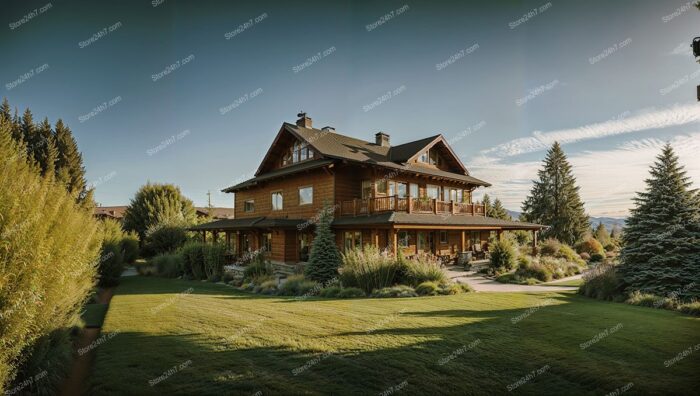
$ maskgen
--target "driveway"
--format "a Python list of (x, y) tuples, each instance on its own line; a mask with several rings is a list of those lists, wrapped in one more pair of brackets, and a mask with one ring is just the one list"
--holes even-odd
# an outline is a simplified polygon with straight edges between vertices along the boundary
[[(571, 286), (564, 286), (526, 285), (522, 285), (502, 283), (484, 277), (474, 271), (465, 271), (458, 267), (449, 267), (445, 270), (452, 281), (457, 281), (468, 284), (476, 291), (483, 292), (543, 292), (566, 291), (576, 291), (579, 287)], [(562, 282), (568, 280), (580, 278), (580, 275), (570, 277), (557, 280), (557, 282)]]

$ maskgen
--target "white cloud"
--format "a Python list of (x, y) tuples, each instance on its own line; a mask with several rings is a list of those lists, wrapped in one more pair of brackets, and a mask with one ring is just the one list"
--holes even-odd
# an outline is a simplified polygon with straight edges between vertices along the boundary
[(682, 42), (672, 50), (669, 54), (670, 55), (680, 55), (685, 56), (692, 57), (692, 48), (690, 43), (686, 42)]
[(674, 106), (670, 108), (661, 110), (647, 110), (628, 117), (628, 111), (610, 120), (569, 129), (564, 129), (547, 132), (535, 131), (530, 137), (518, 138), (482, 151), (481, 156), (501, 158), (545, 150), (557, 141), (561, 144), (573, 143), (578, 141), (602, 138), (617, 135), (654, 129), (664, 128), (700, 122), (700, 107), (696, 104)]
[[(649, 175), (649, 168), (659, 154), (665, 142), (657, 139), (644, 139), (626, 142), (611, 150), (597, 151), (586, 151), (568, 156), (588, 213), (593, 216), (626, 216), (633, 205), (632, 199), (637, 191), (643, 191), (645, 187), (644, 181)], [(500, 161), (485, 161), (481, 160), (467, 165), (473, 175), (491, 182), (494, 186), (487, 189), (480, 189), (475, 198), (479, 199), (484, 192), (501, 199), (505, 207), (514, 210), (520, 210), (521, 204), (531, 189), (533, 180), (537, 178), (537, 171), (541, 166), (541, 162), (504, 163)], [(697, 157), (700, 152), (700, 132), (675, 136), (670, 142), (679, 157), (695, 187), (700, 187), (700, 161)]]

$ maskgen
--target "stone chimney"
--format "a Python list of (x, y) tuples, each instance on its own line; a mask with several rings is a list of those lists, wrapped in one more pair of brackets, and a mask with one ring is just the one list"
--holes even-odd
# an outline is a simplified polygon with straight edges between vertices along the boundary
[(383, 132), (379, 132), (375, 134), (375, 144), (383, 147), (389, 147), (390, 145), (390, 135), (387, 134)]
[(305, 112), (301, 112), (296, 115), (300, 118), (296, 121), (296, 125), (301, 127), (308, 128), (312, 128), (312, 120), (309, 116), (308, 118)]

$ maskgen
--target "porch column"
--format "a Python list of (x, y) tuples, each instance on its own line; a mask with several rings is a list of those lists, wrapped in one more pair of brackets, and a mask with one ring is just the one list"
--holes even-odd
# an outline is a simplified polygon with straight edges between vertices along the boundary
[(463, 230), (462, 229), (461, 234), (460, 253), (465, 251), (465, 236), (466, 232)]
[(218, 231), (213, 231), (213, 242), (215, 245), (218, 241)]
[(226, 245), (227, 249), (231, 250), (231, 235), (229, 231), (225, 231), (225, 237)]
[(533, 230), (533, 243), (532, 247), (533, 255), (537, 254), (537, 246), (538, 232), (537, 230)]
[(502, 240), (503, 236), (503, 230), (499, 229), (498, 231), (497, 229), (497, 238), (499, 241)]
[(397, 237), (398, 230), (396, 229), (392, 229), (391, 231), (392, 249), (394, 254), (397, 255), (398, 253), (398, 235)]
[(376, 248), (380, 249), (379, 244), (379, 231), (376, 229), (375, 228), (372, 232), (372, 242)]

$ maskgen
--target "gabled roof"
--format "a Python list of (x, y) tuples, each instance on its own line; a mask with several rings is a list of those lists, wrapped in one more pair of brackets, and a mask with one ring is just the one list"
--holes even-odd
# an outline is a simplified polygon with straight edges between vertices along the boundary
[[(355, 162), (423, 175), (434, 176), (481, 186), (491, 186), (487, 182), (470, 176), (467, 170), (441, 134), (395, 146), (383, 146), (367, 141), (336, 133), (332, 130), (308, 128), (284, 122), (256, 172), (256, 177), (222, 190), (224, 192), (234, 192), (243, 188), (249, 187), (266, 180), (287, 175), (296, 172), (326, 166), (336, 160)], [(277, 160), (274, 155), (279, 142), (293, 137), (307, 143), (321, 158), (267, 171), (264, 170), (272, 168), (271, 161)], [(462, 173), (450, 172), (425, 166), (413, 166), (411, 161), (424, 151), (436, 145), (440, 146), (450, 158), (456, 168), (460, 169)]]

